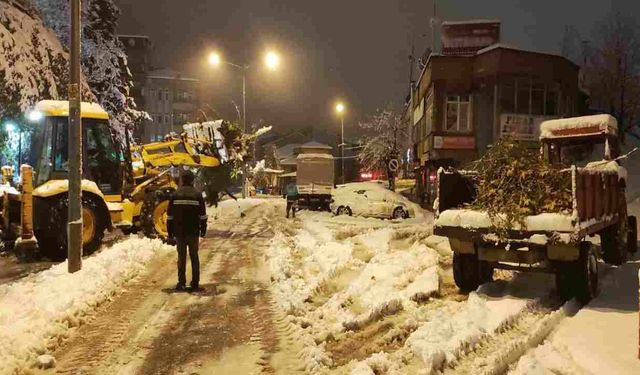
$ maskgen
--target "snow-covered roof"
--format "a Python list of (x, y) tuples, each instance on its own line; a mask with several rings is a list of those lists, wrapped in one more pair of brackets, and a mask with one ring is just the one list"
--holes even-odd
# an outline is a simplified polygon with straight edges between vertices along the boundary
[(145, 35), (141, 35), (125, 34), (117, 34), (118, 38), (134, 38), (145, 39), (149, 39), (149, 36)]
[(279, 176), (279, 177), (283, 178), (284, 177), (295, 177), (297, 176), (297, 172), (289, 172), (291, 173), (286, 173)]
[(331, 150), (332, 148), (331, 146), (314, 141), (312, 141), (301, 145), (299, 148), (304, 149), (306, 148), (321, 149)]
[(329, 154), (317, 153), (302, 153), (297, 156), (297, 159), (310, 158), (334, 159), (333, 155)]
[(440, 24), (443, 26), (452, 25), (475, 24), (486, 24), (497, 23), (501, 23), (501, 21), (499, 20), (493, 19), (478, 19), (474, 20), (470, 20), (452, 21), (444, 21)]
[(540, 128), (541, 132), (540, 139), (551, 139), (580, 136), (604, 134), (608, 134), (617, 135), (617, 121), (612, 115), (604, 114), (587, 116), (548, 120), (541, 123)]
[[(34, 109), (46, 116), (69, 116), (69, 101), (53, 100), (44, 100), (37, 103)], [(99, 104), (95, 103), (81, 102), (81, 117), (85, 118), (100, 119), (110, 119), (107, 113)]]
[(502, 43), (496, 43), (484, 48), (477, 51), (475, 55), (478, 55), (489, 52), (493, 50), (500, 49), (507, 49), (521, 52), (525, 52), (553, 56), (565, 58), (562, 55), (553, 53), (533, 50), (529, 50), (517, 47)]
[(197, 79), (183, 76), (182, 74), (176, 71), (169, 69), (160, 69), (149, 72), (147, 78), (158, 79), (179, 80), (188, 81), (192, 81), (196, 82), (200, 80)]

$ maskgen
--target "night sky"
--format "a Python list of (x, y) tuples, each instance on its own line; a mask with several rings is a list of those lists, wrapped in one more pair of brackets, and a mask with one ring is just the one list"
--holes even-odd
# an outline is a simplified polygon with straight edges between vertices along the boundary
[[(389, 103), (399, 106), (408, 91), (409, 71), (408, 55), (414, 39), (418, 55), (432, 42), (429, 24), (433, 5), (432, 0), (327, 0), (319, 1), (297, 0), (247, 0), (225, 1), (199, 0), (116, 0), (122, 11), (119, 32), (126, 34), (147, 34), (154, 44), (153, 61), (155, 67), (170, 67), (202, 80), (207, 93), (206, 100), (226, 117), (236, 118), (231, 101), (241, 104), (241, 73), (229, 68), (211, 68), (205, 63), (208, 52), (215, 49), (232, 62), (253, 65), (248, 76), (247, 118), (249, 122), (261, 119), (279, 129), (313, 126), (318, 134), (335, 132), (338, 121), (333, 113), (333, 102), (342, 98), (348, 105), (348, 114), (345, 121), (346, 136), (358, 136), (354, 124), (365, 115)], [(592, 35), (593, 25), (612, 9), (640, 16), (640, 0), (439, 0), (438, 15), (441, 20), (457, 20), (477, 18), (502, 20), (502, 42), (519, 47), (558, 53), (566, 25), (574, 27), (584, 40)], [(280, 71), (270, 73), (261, 66), (263, 53), (268, 49), (277, 50), (283, 56)]]

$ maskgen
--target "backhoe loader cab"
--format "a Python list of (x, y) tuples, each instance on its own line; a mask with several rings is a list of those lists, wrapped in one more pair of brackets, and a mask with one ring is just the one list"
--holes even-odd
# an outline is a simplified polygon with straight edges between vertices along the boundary
[[(51, 258), (61, 259), (65, 257), (67, 244), (68, 174), (69, 149), (68, 144), (68, 124), (69, 106), (67, 101), (39, 101), (32, 112), (38, 116), (28, 116), (33, 119), (30, 150), (27, 165), (21, 166), (19, 193), (7, 194), (3, 200), (2, 240), (6, 248), (15, 240), (20, 252), (37, 250)], [(110, 131), (108, 114), (96, 103), (81, 103), (83, 169), (82, 176), (83, 251), (86, 255), (99, 248), (106, 229), (111, 229), (115, 226), (131, 227), (133, 219), (134, 204), (127, 200), (123, 200), (124, 158)], [(8, 177), (3, 182), (8, 183)]]

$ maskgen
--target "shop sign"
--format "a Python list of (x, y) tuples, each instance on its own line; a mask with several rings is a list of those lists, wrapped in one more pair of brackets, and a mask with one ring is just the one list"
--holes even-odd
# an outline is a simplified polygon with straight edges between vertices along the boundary
[(553, 118), (554, 117), (542, 116), (535, 116), (516, 114), (502, 114), (500, 117), (500, 121), (501, 137), (509, 136), (515, 140), (535, 141), (539, 139), (540, 133), (540, 126), (543, 121)]
[(434, 149), (475, 149), (475, 137), (461, 136), (434, 136), (433, 139)]

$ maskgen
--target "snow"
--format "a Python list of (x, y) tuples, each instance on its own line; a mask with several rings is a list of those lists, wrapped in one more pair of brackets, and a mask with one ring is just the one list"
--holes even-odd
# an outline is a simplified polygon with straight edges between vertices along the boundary
[(3, 365), (3, 369), (10, 372), (29, 368), (37, 362), (37, 356), (53, 351), (61, 340), (69, 334), (69, 328), (80, 326), (89, 314), (123, 287), (127, 281), (144, 272), (146, 264), (158, 255), (176, 251), (173, 247), (164, 244), (158, 240), (142, 239), (132, 237), (84, 260), (82, 270), (72, 274), (67, 272), (67, 263), (63, 262), (47, 270), (30, 276), (13, 283), (0, 286), (0, 361)]
[(509, 323), (525, 310), (530, 301), (522, 299), (508, 297), (496, 300), (489, 300), (472, 291), (463, 309), (451, 316), (445, 312), (424, 324), (409, 336), (406, 344), (410, 347), (414, 354), (423, 361), (427, 373), (440, 368), (453, 361), (468, 347), (473, 347), (480, 343), (485, 335), (489, 335), (495, 332), (502, 326)]
[[(324, 342), (328, 336), (336, 335), (363, 324), (389, 312), (416, 308), (418, 300), (424, 300), (439, 292), (440, 284), (439, 252), (418, 241), (408, 241), (399, 246), (395, 239), (401, 231), (416, 234), (430, 229), (423, 220), (420, 224), (404, 222), (382, 225), (380, 220), (350, 217), (334, 217), (327, 213), (303, 211), (297, 217), (296, 229), (277, 230), (266, 252), (272, 283), (271, 288), (279, 308), (288, 314), (304, 348), (301, 355), (307, 364), (307, 371), (316, 371), (331, 365), (331, 360), (324, 351)], [(341, 285), (323, 300), (318, 297), (330, 285)], [(312, 309), (310, 301), (323, 301)], [(299, 328), (303, 321), (305, 329)]]
[[(607, 114), (596, 115), (568, 118), (543, 121), (540, 126), (541, 130), (540, 139), (547, 139), (557, 138), (565, 136), (571, 136), (566, 133), (576, 129), (576, 134), (571, 135), (606, 134), (617, 135), (617, 122), (615, 118)], [(588, 130), (588, 134), (583, 132)], [(577, 132), (578, 128), (582, 131)]]
[(601, 279), (600, 294), (574, 315), (566, 317), (560, 322), (544, 344), (533, 349), (520, 359), (512, 374), (537, 374), (558, 373), (581, 374), (585, 373), (602, 374), (640, 374), (640, 363), (638, 357), (638, 283), (640, 262), (636, 260), (619, 267), (608, 269), (605, 277)]
[[(34, 109), (37, 111), (50, 116), (68, 116), (69, 112), (69, 102), (60, 100), (42, 100), (37, 103)], [(81, 112), (82, 116), (93, 118), (107, 119), (108, 115), (102, 107), (97, 103), (81, 102)]]
[(209, 217), (208, 222), (212, 226), (215, 220), (227, 218), (240, 218), (244, 213), (246, 211), (256, 206), (263, 204), (268, 201), (266, 199), (250, 198), (240, 198), (236, 201), (230, 198), (220, 201), (217, 207), (213, 206), (207, 208), (207, 213)]
[[(360, 215), (367, 213), (371, 202), (375, 200), (378, 204), (378, 209), (377, 215), (384, 215), (382, 203), (383, 198), (391, 206), (403, 206), (409, 211), (410, 217), (420, 220), (426, 220), (431, 214), (406, 198), (400, 194), (387, 189), (382, 183), (374, 182), (359, 182), (340, 185), (331, 191), (334, 201), (331, 206), (334, 212), (340, 205), (350, 207), (354, 215)], [(365, 199), (357, 199), (361, 196), (355, 192), (364, 190), (366, 194), (370, 192), (377, 192), (376, 196), (379, 200), (370, 195)], [(391, 214), (391, 211), (385, 214)]]
[(499, 23), (502, 21), (495, 19), (474, 19), (476, 20), (472, 20), (450, 21), (444, 21), (440, 24), (443, 26), (450, 25), (456, 25), (477, 24), (488, 24)]
[(602, 160), (588, 163), (584, 168), (581, 168), (581, 170), (593, 173), (599, 172), (600, 173), (617, 173), (619, 180), (627, 180), (628, 174), (626, 169), (618, 164), (618, 162), (614, 160)]
[[(492, 228), (492, 223), (488, 213), (484, 211), (479, 211), (467, 209), (450, 209), (440, 213), (435, 224), (439, 226), (445, 226), (480, 229), (481, 228)], [(525, 227), (524, 229), (530, 231), (546, 231), (573, 232), (575, 229), (571, 215), (555, 213), (543, 213), (532, 216), (527, 216), (524, 221)], [(515, 222), (514, 229), (517, 230), (521, 229), (519, 224)]]
[(305, 159), (309, 158), (309, 159), (313, 158), (324, 159), (334, 159), (333, 155), (329, 154), (317, 153), (302, 153), (297, 156), (297, 159)]

